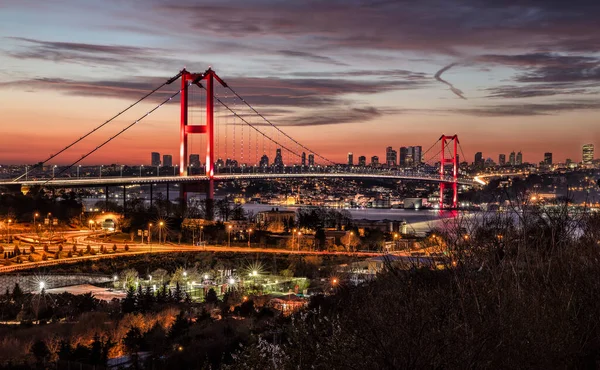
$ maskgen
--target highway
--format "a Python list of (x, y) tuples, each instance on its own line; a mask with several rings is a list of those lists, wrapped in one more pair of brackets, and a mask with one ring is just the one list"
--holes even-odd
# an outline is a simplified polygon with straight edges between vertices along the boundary
[[(81, 248), (85, 248), (89, 244), (97, 253), (96, 255), (75, 256), (70, 258), (65, 257), (57, 260), (52, 259), (45, 261), (28, 262), (0, 267), (0, 273), (10, 273), (20, 271), (73, 263), (89, 260), (96, 260), (110, 258), (119, 258), (123, 257), (154, 253), (197, 252), (230, 253), (252, 253), (275, 254), (320, 255), (332, 255), (362, 257), (372, 257), (381, 255), (381, 253), (371, 252), (336, 252), (280, 249), (253, 247), (219, 246), (215, 245), (205, 246), (198, 246), (167, 244), (150, 244), (128, 243), (101, 242), (88, 240), (86, 239), (94, 233), (86, 232), (85, 236), (79, 232), (71, 232), (67, 234), (73, 234), (80, 233), (75, 237), (77, 245)], [(104, 246), (111, 251), (111, 253), (101, 254), (99, 252), (100, 246)], [(49, 252), (57, 252), (58, 246), (54, 245), (49, 247)], [(63, 251), (68, 251), (73, 244), (69, 243), (64, 245)], [(115, 254), (111, 249), (116, 243), (118, 250)], [(124, 251), (124, 247), (127, 243), (130, 251)], [(34, 245), (37, 249), (42, 247), (42, 245)], [(67, 239), (74, 238), (72, 236)]]

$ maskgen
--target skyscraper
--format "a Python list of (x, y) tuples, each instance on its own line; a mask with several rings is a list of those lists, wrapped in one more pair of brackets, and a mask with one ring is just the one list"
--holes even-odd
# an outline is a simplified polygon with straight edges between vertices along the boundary
[(400, 147), (399, 154), (399, 165), (403, 167), (407, 165), (406, 160), (408, 151), (407, 147)]
[(364, 156), (359, 156), (358, 159), (358, 165), (363, 167), (366, 166), (366, 157)]
[(160, 153), (156, 152), (152, 152), (151, 155), (151, 165), (154, 166), (160, 166), (161, 162)]
[(413, 149), (413, 164), (416, 166), (420, 164), (421, 164), (422, 158), (422, 146), (414, 146)]
[(278, 166), (283, 167), (284, 165), (282, 157), (281, 147), (276, 149), (276, 155), (273, 164), (274, 166)]
[(172, 162), (172, 155), (168, 155), (166, 154), (164, 155), (163, 156), (163, 166), (170, 167), (172, 167), (173, 163)]
[(514, 151), (510, 153), (509, 158), (509, 163), (512, 167), (513, 166), (516, 164), (515, 153)]
[(372, 166), (376, 166), (379, 165), (379, 157), (377, 156), (372, 156), (371, 159), (371, 164)]
[(353, 166), (353, 153), (351, 152), (349, 152), (347, 158), (347, 162), (348, 166)]
[(405, 160), (405, 166), (412, 166), (414, 162), (414, 147), (412, 146), (408, 146), (407, 148), (407, 152)]
[(306, 166), (306, 153), (304, 152), (302, 152), (301, 157), (301, 164), (302, 166)]
[(517, 153), (516, 160), (515, 164), (518, 165), (522, 165), (523, 163), (523, 156), (521, 151), (520, 151)]
[(189, 157), (189, 164), (195, 168), (199, 168), (201, 165), (200, 158), (199, 154), (190, 154)]
[[(259, 165), (259, 166), (264, 168), (269, 166), (269, 159), (267, 155), (265, 154), (263, 154), (260, 160)], [(303, 162), (305, 159), (306, 158), (303, 158)]]
[(475, 167), (483, 167), (484, 163), (482, 152), (477, 152), (475, 155), (473, 164), (474, 164)]
[(397, 162), (397, 153), (391, 146), (386, 148), (386, 164), (389, 166), (395, 166)]
[(591, 164), (594, 158), (594, 145), (592, 144), (584, 144), (582, 148), (582, 163), (585, 164)]
[(500, 166), (504, 166), (506, 163), (506, 158), (505, 154), (499, 154), (499, 164)]
[(544, 164), (548, 165), (552, 165), (553, 161), (553, 156), (551, 152), (548, 152), (544, 153)]
[(314, 156), (314, 154), (309, 154), (308, 157), (308, 165), (312, 167), (315, 165)]

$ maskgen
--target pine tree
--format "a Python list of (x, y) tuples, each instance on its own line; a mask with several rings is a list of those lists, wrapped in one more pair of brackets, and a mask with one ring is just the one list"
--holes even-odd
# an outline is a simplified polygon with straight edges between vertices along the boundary
[(136, 309), (136, 302), (135, 289), (131, 286), (130, 286), (127, 292), (126, 296), (123, 300), (121, 304), (122, 312), (125, 313), (130, 313), (135, 311)]
[(15, 285), (12, 294), (12, 298), (15, 300), (19, 299), (23, 294), (23, 292), (20, 287), (18, 283), (15, 283)]
[(182, 301), (183, 295), (182, 291), (178, 282), (177, 281), (176, 286), (173, 296), (174, 301), (178, 303)]
[(182, 311), (180, 311), (175, 320), (169, 331), (168, 336), (171, 340), (173, 340), (182, 336), (185, 334), (190, 326), (189, 320), (185, 317), (185, 313)]

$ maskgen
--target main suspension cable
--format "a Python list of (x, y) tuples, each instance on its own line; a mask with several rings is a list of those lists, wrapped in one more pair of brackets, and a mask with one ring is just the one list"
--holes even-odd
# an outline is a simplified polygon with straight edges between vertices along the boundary
[(96, 127), (58, 152), (52, 155), (42, 162), (38, 162), (38, 163), (32, 166), (32, 168), (25, 173), (14, 179), (13, 178), (13, 182), (20, 180), (23, 177), (27, 175), (30, 171), (43, 166), (46, 163), (62, 153), (72, 147), (98, 130), (114, 120), (133, 107), (147, 98), (166, 85), (170, 84), (176, 80), (182, 75), (179, 72), (177, 75), (168, 80), (139, 99), (135, 102), (112, 117), (100, 125)]
[[(162, 106), (170, 101), (184, 90), (180, 88), (180, 90), (171, 95), (168, 99), (165, 100), (142, 116), (129, 125), (124, 128), (120, 131), (114, 135), (110, 137), (101, 144), (86, 154), (76, 161), (59, 171), (58, 176), (67, 171), (75, 165), (95, 152), (126, 131), (145, 118)], [(53, 177), (42, 184), (44, 185), (51, 181), (55, 179), (55, 177)], [(190, 82), (186, 87), (192, 83)]]

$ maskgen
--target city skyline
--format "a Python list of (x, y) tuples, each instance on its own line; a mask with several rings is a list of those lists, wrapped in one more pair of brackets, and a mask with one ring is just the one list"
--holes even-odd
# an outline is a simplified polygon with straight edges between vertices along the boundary
[[(426, 149), (443, 133), (459, 135), (467, 159), (482, 150), (487, 159), (519, 149), (530, 162), (539, 163), (550, 150), (556, 162), (580, 161), (582, 144), (600, 144), (596, 118), (600, 105), (589, 97), (598, 92), (598, 57), (594, 47), (600, 41), (593, 15), (599, 5), (581, 0), (573, 4), (531, 1), (519, 5), (507, 0), (493, 6), (473, 0), (408, 4), (356, 2), (352, 5), (325, 1), (308, 4), (289, 4), (272, 1), (250, 4), (236, 0), (226, 4), (185, 1), (175, 4), (157, 1), (147, 3), (106, 1), (79, 2), (69, 0), (59, 3), (8, 1), (0, 5), (0, 51), (0, 100), (4, 110), (0, 162), (7, 164), (36, 163), (118, 112), (184, 67), (199, 72), (212, 65), (226, 81), (288, 133), (317, 152), (340, 163), (347, 162), (347, 153), (384, 158), (386, 145), (398, 150), (402, 143), (419, 143)], [(179, 107), (173, 103), (162, 108), (138, 126), (81, 163), (146, 163), (147, 151), (178, 152)], [(157, 103), (153, 101), (78, 145), (73, 153), (56, 158), (55, 164), (69, 164)], [(442, 37), (423, 27), (432, 16), (450, 31)], [(225, 13), (230, 18), (231, 28), (219, 23)], [(198, 140), (189, 151), (202, 154)], [(31, 13), (32, 4), (42, 10)]]

